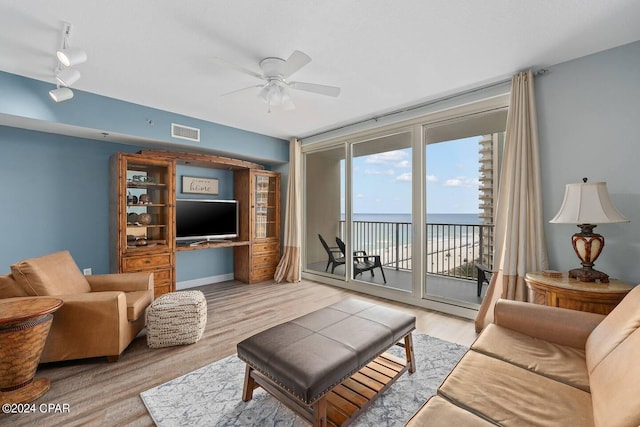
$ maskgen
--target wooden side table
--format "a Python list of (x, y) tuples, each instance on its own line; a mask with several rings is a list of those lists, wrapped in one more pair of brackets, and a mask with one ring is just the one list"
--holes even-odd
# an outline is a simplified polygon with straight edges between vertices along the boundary
[(0, 300), (0, 403), (25, 403), (33, 401), (48, 391), (51, 382), (45, 378), (33, 379), (40, 359), (53, 318), (52, 313), (58, 309), (63, 303), (61, 299), (45, 297), (35, 298), (12, 298)]
[(545, 275), (541, 272), (534, 272), (525, 274), (525, 280), (528, 290), (529, 301), (538, 304), (604, 314), (609, 314), (632, 288), (631, 284), (615, 279), (610, 279), (609, 283), (584, 282), (568, 277), (568, 273), (563, 273), (561, 277), (553, 277)]

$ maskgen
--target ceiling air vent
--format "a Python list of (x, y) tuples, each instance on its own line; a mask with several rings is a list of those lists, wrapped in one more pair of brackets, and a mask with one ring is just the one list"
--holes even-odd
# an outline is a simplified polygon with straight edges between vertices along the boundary
[(171, 126), (171, 136), (175, 138), (185, 139), (188, 140), (198, 142), (200, 141), (200, 129), (172, 123)]

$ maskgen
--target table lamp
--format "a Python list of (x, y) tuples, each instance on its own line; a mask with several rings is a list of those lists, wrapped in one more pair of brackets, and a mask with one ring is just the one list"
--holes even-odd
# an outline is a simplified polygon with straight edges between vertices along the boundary
[(559, 211), (549, 223), (561, 223), (576, 224), (582, 230), (572, 236), (572, 245), (576, 254), (581, 261), (582, 267), (570, 270), (569, 277), (585, 282), (594, 282), (598, 280), (602, 283), (609, 283), (608, 275), (593, 268), (595, 262), (604, 247), (604, 236), (593, 232), (597, 224), (629, 222), (629, 220), (621, 214), (611, 201), (605, 182), (588, 183), (587, 178), (583, 178), (583, 183), (567, 184), (563, 201)]

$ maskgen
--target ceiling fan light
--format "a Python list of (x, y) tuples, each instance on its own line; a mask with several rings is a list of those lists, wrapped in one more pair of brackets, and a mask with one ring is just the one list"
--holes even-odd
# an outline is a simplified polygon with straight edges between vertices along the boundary
[(258, 95), (264, 102), (269, 103), (270, 90), (270, 86), (266, 86), (262, 88)]
[(285, 103), (290, 99), (285, 86), (276, 82), (271, 82), (260, 91), (259, 96), (261, 98), (268, 104), (271, 106), (281, 106)]
[(59, 87), (59, 88), (49, 91), (49, 94), (52, 99), (56, 102), (60, 102), (65, 101), (71, 99), (74, 95), (72, 90), (67, 87)]
[(62, 86), (66, 86), (67, 87), (71, 86), (80, 79), (81, 75), (79, 71), (75, 69), (71, 68), (63, 68), (56, 73), (56, 79), (58, 83)]
[(80, 48), (68, 47), (69, 48), (58, 50), (56, 53), (57, 57), (61, 63), (67, 67), (77, 65), (83, 63), (87, 60), (87, 55), (85, 51)]

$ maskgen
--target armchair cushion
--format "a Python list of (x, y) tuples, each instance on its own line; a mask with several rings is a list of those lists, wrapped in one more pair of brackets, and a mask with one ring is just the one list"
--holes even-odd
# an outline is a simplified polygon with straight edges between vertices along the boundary
[(35, 258), (27, 259), (11, 265), (11, 271), (16, 281), (24, 290), (30, 296), (53, 296), (77, 294), (90, 292), (91, 289), (85, 277), (80, 271), (78, 267), (68, 251), (62, 251)]
[(144, 313), (146, 308), (153, 302), (153, 291), (154, 287), (153, 274), (148, 272), (136, 272), (134, 273), (126, 273), (95, 275), (85, 276), (93, 292), (97, 292), (120, 291), (125, 293), (127, 310), (127, 320), (132, 321), (137, 319)]
[(135, 320), (141, 317), (141, 315), (144, 315), (146, 309), (153, 301), (153, 293), (146, 291), (134, 291), (125, 293), (127, 310), (127, 319), (131, 321)]
[(25, 290), (16, 282), (12, 274), (8, 274), (4, 275), (0, 275), (0, 299), (4, 298), (23, 297), (27, 297), (29, 296)]

